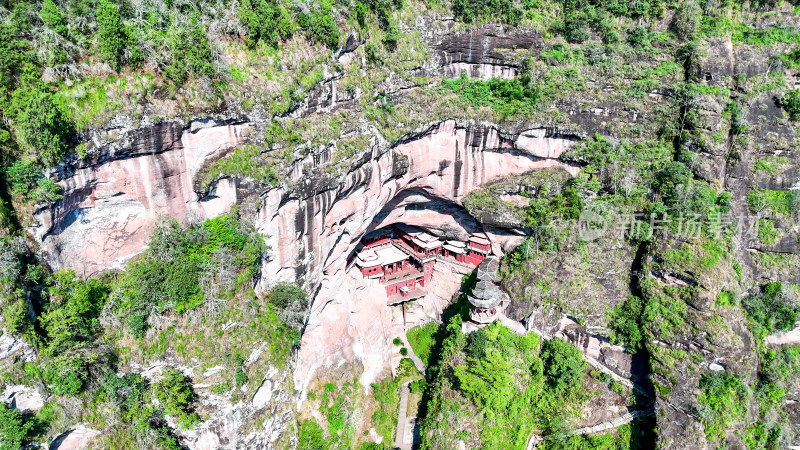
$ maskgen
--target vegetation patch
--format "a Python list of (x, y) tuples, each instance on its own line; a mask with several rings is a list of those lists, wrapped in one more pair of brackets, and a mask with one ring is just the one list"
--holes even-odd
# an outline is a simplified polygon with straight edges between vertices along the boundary
[(699, 411), (704, 423), (706, 436), (713, 441), (720, 441), (733, 425), (742, 421), (746, 418), (747, 412), (746, 405), (749, 399), (749, 393), (747, 387), (738, 375), (725, 372), (717, 372), (710, 374), (704, 374), (700, 379), (700, 388), (702, 393), (697, 397), (701, 407)]
[(440, 326), (432, 322), (422, 325), (413, 327), (407, 331), (407, 338), (415, 355), (416, 355), (427, 365), (429, 364), (432, 351), (437, 341), (436, 337), (440, 332)]
[(759, 292), (742, 299), (742, 306), (746, 313), (751, 330), (756, 337), (761, 340), (767, 335), (777, 331), (786, 331), (793, 328), (800, 311), (800, 305), (790, 299), (789, 295), (781, 282), (772, 282), (763, 286)]

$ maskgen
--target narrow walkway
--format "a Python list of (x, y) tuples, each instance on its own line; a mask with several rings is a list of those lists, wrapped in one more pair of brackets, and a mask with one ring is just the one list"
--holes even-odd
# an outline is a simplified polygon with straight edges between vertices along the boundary
[[(395, 438), (394, 447), (403, 450), (411, 450), (414, 442), (414, 429), (416, 421), (416, 417), (407, 417), (408, 407), (408, 401), (410, 390), (410, 381), (405, 383), (401, 387), (401, 392), (400, 405), (397, 420), (396, 436)], [(405, 332), (400, 335), (403, 346), (409, 351), (405, 357), (411, 359), (417, 369), (424, 375), (427, 368), (423, 362), (414, 352), (408, 340)]]
[(766, 336), (764, 340), (768, 346), (776, 347), (786, 345), (795, 345), (800, 344), (800, 321), (792, 330), (779, 332)]
[(529, 332), (525, 328), (523, 324), (507, 317), (503, 312), (498, 313), (498, 319), (501, 324), (513, 332), (519, 335), (525, 335)]
[[(400, 406), (397, 418), (396, 436), (394, 444), (394, 448), (398, 448), (404, 450), (409, 450), (412, 448), (413, 440), (407, 440), (406, 437), (408, 433), (406, 431), (406, 426), (408, 422), (407, 413), (408, 399), (410, 390), (409, 387), (410, 382), (406, 382), (401, 387), (401, 391)], [(412, 438), (413, 436), (413, 429), (412, 431)]]
[(529, 438), (526, 450), (534, 450), (540, 442), (547, 439), (560, 438), (574, 435), (589, 434), (594, 434), (620, 427), (633, 421), (634, 420), (654, 414), (654, 408), (629, 412), (624, 415), (603, 423), (594, 426), (581, 428), (572, 431), (566, 434), (549, 436), (543, 437), (534, 433)]
[(405, 331), (400, 337), (404, 347), (408, 349), (408, 354), (404, 357), (410, 358), (413, 362), (416, 368), (423, 374), (425, 374), (427, 367), (423, 362), (414, 352), (408, 340)]

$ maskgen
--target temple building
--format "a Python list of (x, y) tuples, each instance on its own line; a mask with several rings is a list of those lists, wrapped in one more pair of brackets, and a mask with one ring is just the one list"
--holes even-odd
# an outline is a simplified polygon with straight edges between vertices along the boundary
[(379, 229), (369, 233), (364, 237), (352, 262), (357, 266), (365, 278), (376, 279), (385, 287), (389, 305), (399, 304), (422, 297), (427, 293), (425, 289), (432, 277), (435, 263), (437, 259), (476, 266), (482, 262), (490, 252), (490, 243), (485, 236), (471, 235), (468, 242), (449, 240), (444, 242), (435, 236), (416, 228), (399, 224), (393, 227)]

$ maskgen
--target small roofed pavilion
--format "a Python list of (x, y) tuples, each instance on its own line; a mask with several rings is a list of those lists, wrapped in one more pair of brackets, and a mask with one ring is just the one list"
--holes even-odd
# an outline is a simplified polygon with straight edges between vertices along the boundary
[(477, 275), (478, 281), (475, 287), (467, 297), (470, 304), (470, 310), (469, 314), (472, 321), (480, 325), (484, 325), (492, 323), (498, 316), (501, 306), (510, 301), (509, 295), (504, 292), (494, 283), (498, 275), (499, 262), (496, 257), (491, 256), (485, 259), (477, 268)]

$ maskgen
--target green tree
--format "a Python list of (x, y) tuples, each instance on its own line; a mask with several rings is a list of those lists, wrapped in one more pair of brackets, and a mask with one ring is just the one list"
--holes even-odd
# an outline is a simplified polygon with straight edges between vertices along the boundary
[(111, 65), (115, 70), (119, 70), (122, 66), (125, 49), (131, 45), (131, 38), (130, 31), (124, 26), (119, 9), (111, 0), (100, 0), (97, 11), (97, 16), (98, 30), (97, 34), (100, 57)]
[(494, 349), (488, 349), (484, 357), (480, 359), (471, 359), (468, 366), (456, 366), (454, 372), (460, 383), (460, 388), (481, 407), (490, 416), (504, 410), (516, 393), (514, 387), (513, 364), (505, 358), (502, 353)]
[(16, 133), (18, 142), (26, 149), (32, 158), (40, 160), (47, 164), (57, 164), (67, 153), (68, 145), (73, 139), (75, 132), (74, 126), (67, 116), (63, 108), (56, 103), (52, 94), (39, 86), (21, 88), (14, 91), (11, 101), (10, 114)]
[(42, 4), (41, 17), (44, 23), (57, 33), (63, 36), (67, 34), (67, 22), (58, 7), (53, 0), (44, 0)]
[(298, 434), (297, 448), (303, 450), (325, 450), (329, 448), (329, 444), (324, 435), (321, 427), (312, 419), (307, 419), (302, 422), (299, 429)]
[(0, 450), (17, 450), (21, 448), (27, 434), (33, 424), (25, 421), (17, 410), (8, 406), (3, 402), (0, 402)]
[(192, 15), (187, 28), (172, 29), (168, 38), (168, 42), (172, 55), (172, 60), (164, 69), (165, 76), (180, 85), (190, 77), (204, 77), (214, 78), (216, 74), (216, 69), (213, 63), (213, 54), (204, 28), (200, 23), (196, 15)]
[(248, 30), (248, 44), (251, 48), (256, 46), (260, 42), (276, 48), (280, 39), (288, 39), (292, 34), (294, 30), (294, 25), (291, 21), (289, 14), (284, 7), (273, 0), (242, 0), (238, 12), (240, 18)]
[(54, 284), (49, 289), (50, 301), (40, 319), (40, 323), (47, 335), (47, 353), (54, 355), (65, 351), (86, 340), (99, 331), (98, 317), (109, 294), (109, 288), (96, 278), (91, 278), (85, 281), (77, 277), (73, 271), (67, 270), (54, 273)]
[(558, 338), (543, 341), (541, 356), (543, 363), (547, 384), (554, 390), (557, 395), (562, 395), (566, 397), (570, 397), (577, 393), (580, 389), (583, 376), (583, 371), (586, 365), (582, 355), (576, 347)]
[(174, 416), (178, 418), (179, 425), (183, 428), (190, 428), (197, 423), (199, 419), (194, 411), (195, 394), (192, 388), (191, 381), (177, 369), (168, 366), (162, 374), (162, 379), (157, 382), (153, 385), (153, 394), (163, 409), (166, 414)]
[(312, 11), (309, 15), (302, 14), (298, 15), (298, 22), (301, 28), (305, 31), (307, 39), (311, 42), (317, 44), (323, 44), (330, 48), (334, 48), (338, 46), (339, 42), (339, 29), (335, 22), (331, 12), (331, 6), (328, 1), (323, 0), (317, 8)]
[(795, 121), (800, 120), (800, 90), (794, 89), (788, 92), (780, 101), (781, 106), (785, 109), (789, 116), (790, 120)]

